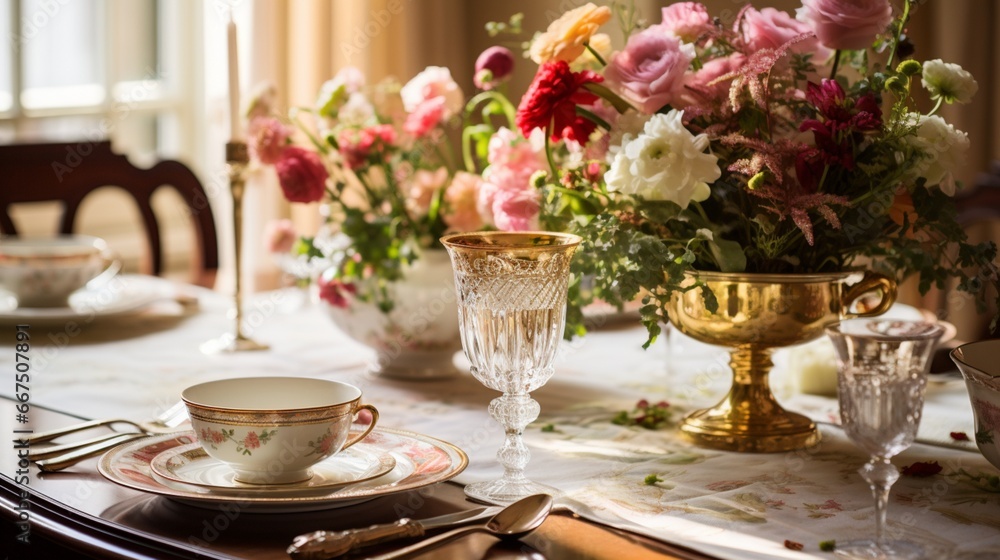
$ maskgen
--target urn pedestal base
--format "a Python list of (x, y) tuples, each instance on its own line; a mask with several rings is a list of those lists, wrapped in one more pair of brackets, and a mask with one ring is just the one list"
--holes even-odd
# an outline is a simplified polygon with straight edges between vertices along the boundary
[[(680, 431), (686, 439), (698, 446), (737, 452), (786, 452), (816, 444), (820, 438), (815, 423), (805, 416), (784, 410), (776, 400), (769, 385), (773, 349), (804, 343), (823, 336), (825, 326), (847, 318), (878, 315), (886, 311), (895, 300), (895, 283), (886, 277), (871, 273), (792, 274), (732, 274), (712, 272), (689, 273), (686, 281), (690, 289), (673, 293), (668, 312), (670, 322), (683, 333), (703, 342), (730, 347), (733, 381), (729, 393), (716, 407), (694, 411), (681, 420)], [(870, 308), (858, 309), (857, 301), (874, 291), (881, 292), (879, 302)], [(703, 290), (709, 290), (715, 301), (705, 297)]]

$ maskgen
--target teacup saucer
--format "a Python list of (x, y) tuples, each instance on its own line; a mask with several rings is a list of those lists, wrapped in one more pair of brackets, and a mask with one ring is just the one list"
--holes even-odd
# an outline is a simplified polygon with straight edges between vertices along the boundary
[(156, 455), (150, 462), (150, 468), (155, 479), (165, 485), (206, 488), (215, 493), (261, 494), (270, 495), (289, 493), (299, 495), (313, 491), (327, 493), (344, 487), (378, 478), (392, 471), (396, 464), (395, 458), (390, 454), (368, 445), (358, 444), (324, 460), (311, 467), (313, 475), (309, 480), (288, 484), (249, 484), (235, 480), (235, 473), (229, 466), (209, 456), (198, 442), (168, 449)]

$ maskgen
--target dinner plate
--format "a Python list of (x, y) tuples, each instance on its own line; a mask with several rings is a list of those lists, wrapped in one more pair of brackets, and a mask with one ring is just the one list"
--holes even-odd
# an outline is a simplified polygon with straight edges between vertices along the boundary
[(378, 427), (363, 442), (372, 448), (391, 455), (396, 461), (395, 467), (380, 477), (318, 493), (311, 491), (284, 493), (280, 495), (262, 495), (260, 491), (246, 492), (219, 492), (213, 489), (191, 485), (169, 485), (155, 478), (150, 464), (160, 453), (197, 442), (194, 432), (186, 432), (154, 436), (122, 444), (108, 451), (99, 461), (98, 470), (107, 479), (122, 486), (159, 495), (198, 507), (217, 508), (220, 503), (238, 503), (242, 510), (273, 513), (311, 511), (344, 507), (376, 498), (419, 488), (449, 480), (463, 471), (468, 464), (468, 457), (461, 449), (449, 443), (424, 435), (405, 431)]
[(69, 321), (76, 321), (83, 324), (102, 318), (135, 313), (157, 301), (168, 299), (176, 295), (173, 283), (161, 278), (141, 275), (117, 275), (98, 288), (80, 290), (70, 295), (68, 307), (41, 308), (19, 308), (14, 297), (4, 292), (0, 293), (0, 323), (28, 322), (32, 324), (63, 323)]
[(311, 467), (313, 475), (308, 481), (291, 484), (251, 484), (237, 481), (233, 470), (226, 464), (209, 456), (198, 442), (169, 449), (158, 454), (150, 463), (150, 468), (156, 480), (166, 485), (188, 490), (191, 486), (210, 489), (216, 493), (227, 494), (258, 494), (264, 496), (294, 496), (315, 493), (327, 493), (339, 488), (368, 481), (382, 476), (392, 471), (396, 464), (395, 458), (389, 453), (367, 444), (357, 444), (330, 457)]

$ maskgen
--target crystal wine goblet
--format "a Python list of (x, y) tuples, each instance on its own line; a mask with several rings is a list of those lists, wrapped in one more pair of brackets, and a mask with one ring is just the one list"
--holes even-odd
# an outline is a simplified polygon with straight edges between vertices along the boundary
[(885, 535), (886, 513), (890, 488), (900, 475), (897, 468), (890, 463), (890, 458), (908, 448), (915, 439), (921, 416), (930, 356), (935, 345), (945, 330), (941, 326), (927, 322), (861, 319), (841, 322), (826, 329), (837, 351), (839, 364), (838, 387), (841, 422), (848, 437), (872, 458), (858, 471), (868, 483), (875, 498), (876, 533), (874, 539), (837, 543), (837, 554), (842, 557), (872, 559), (925, 558), (927, 551), (919, 544), (901, 539), (890, 539)]
[(506, 504), (535, 493), (554, 494), (553, 489), (530, 481), (523, 472), (531, 456), (521, 437), (524, 428), (540, 414), (539, 404), (528, 394), (547, 382), (554, 372), (553, 361), (564, 330), (570, 259), (582, 238), (568, 234), (541, 232), (480, 232), (445, 236), (442, 241), (451, 256), (457, 290), (461, 339), (465, 353), (472, 365), (471, 374), (487, 387), (503, 394), (490, 402), (489, 413), (505, 430), (505, 440), (497, 454), (497, 459), (504, 468), (504, 475), (498, 480), (471, 484), (465, 488), (466, 495), (477, 500)]

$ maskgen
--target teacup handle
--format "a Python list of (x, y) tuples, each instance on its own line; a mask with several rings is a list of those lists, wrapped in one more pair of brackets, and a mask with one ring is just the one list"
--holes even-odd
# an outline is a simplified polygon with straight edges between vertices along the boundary
[(369, 435), (376, 425), (379, 415), (377, 410), (373, 405), (367, 404), (359, 406), (355, 412), (355, 416), (362, 409), (368, 410), (372, 414), (372, 419), (366, 430), (359, 435), (347, 441), (341, 450), (346, 449), (359, 442)]
[(104, 270), (99, 274), (86, 283), (87, 289), (99, 289), (117, 275), (123, 268), (122, 262), (117, 253), (109, 249), (100, 254), (104, 263)]
[[(896, 300), (897, 288), (895, 281), (884, 275), (866, 270), (862, 279), (857, 283), (849, 287), (842, 297), (842, 307), (845, 318), (868, 317), (878, 316), (886, 312)], [(880, 302), (872, 309), (859, 313), (854, 313), (850, 311), (852, 305), (864, 295), (878, 289), (882, 295)]]

